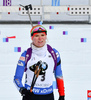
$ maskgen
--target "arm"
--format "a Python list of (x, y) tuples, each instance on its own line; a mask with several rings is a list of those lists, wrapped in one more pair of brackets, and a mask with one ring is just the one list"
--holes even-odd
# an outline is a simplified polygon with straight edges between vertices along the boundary
[(60, 96), (65, 96), (64, 88), (64, 84), (62, 72), (61, 67), (61, 61), (59, 52), (55, 49), (54, 50), (57, 56), (57, 65), (55, 71), (54, 69), (55, 77), (57, 82), (58, 90)]
[(22, 83), (22, 78), (24, 73), (25, 67), (25, 61), (26, 51), (22, 53), (17, 65), (17, 66), (14, 78), (14, 83), (16, 86), (19, 91), (21, 87), (24, 87)]

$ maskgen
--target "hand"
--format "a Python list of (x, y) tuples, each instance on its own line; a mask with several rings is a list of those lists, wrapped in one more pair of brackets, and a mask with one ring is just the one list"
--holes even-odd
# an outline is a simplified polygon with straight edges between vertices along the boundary
[(60, 96), (59, 99), (60, 100), (65, 100), (65, 97), (64, 96)]
[(21, 95), (26, 97), (26, 99), (32, 98), (31, 97), (33, 94), (33, 92), (29, 92), (31, 91), (26, 89), (27, 88), (22, 87), (21, 89), (20, 87), (19, 93), (20, 91)]

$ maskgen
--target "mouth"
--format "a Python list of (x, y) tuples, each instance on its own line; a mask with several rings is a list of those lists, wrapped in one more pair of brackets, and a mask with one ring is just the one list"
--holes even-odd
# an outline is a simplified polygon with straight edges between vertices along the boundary
[(39, 41), (37, 42), (42, 43), (44, 41)]

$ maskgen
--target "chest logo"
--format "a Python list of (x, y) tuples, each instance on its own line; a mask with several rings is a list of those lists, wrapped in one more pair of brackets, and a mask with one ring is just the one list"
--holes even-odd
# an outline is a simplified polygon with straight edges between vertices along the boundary
[[(41, 65), (41, 70), (39, 75), (41, 75), (45, 74), (46, 71), (48, 67), (48, 64), (46, 62), (42, 62)], [(35, 64), (31, 66), (30, 65), (29, 69), (34, 72), (36, 69), (36, 65), (38, 64)]]

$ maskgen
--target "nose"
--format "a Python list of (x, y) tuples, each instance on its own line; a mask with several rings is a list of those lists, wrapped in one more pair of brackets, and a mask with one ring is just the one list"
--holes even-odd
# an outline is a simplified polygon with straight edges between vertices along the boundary
[(39, 39), (42, 39), (42, 36), (39, 36)]

